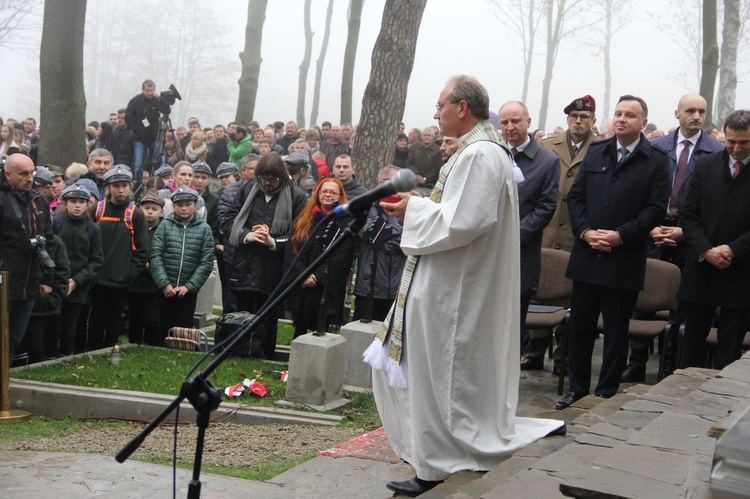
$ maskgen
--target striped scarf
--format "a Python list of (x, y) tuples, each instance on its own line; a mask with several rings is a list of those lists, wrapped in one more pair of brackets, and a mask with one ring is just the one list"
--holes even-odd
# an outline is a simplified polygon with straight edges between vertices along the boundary
[[(419, 256), (410, 255), (407, 259), (402, 275), (398, 294), (395, 302), (373, 342), (363, 355), (364, 361), (371, 365), (374, 369), (386, 369), (390, 385), (396, 388), (407, 388), (406, 379), (400, 365), (403, 352), (406, 331), (405, 324), (405, 307), (413, 276), (419, 261)], [(471, 144), (481, 141), (490, 141), (498, 144), (508, 151), (506, 143), (502, 136), (494, 127), (488, 119), (480, 122), (469, 132), (464, 136), (457, 150), (441, 168), (438, 179), (434, 188), (430, 195), (430, 200), (436, 203), (441, 203), (445, 183), (462, 151)], [(385, 355), (384, 345), (390, 336), (389, 355)], [(520, 174), (520, 170), (515, 166), (514, 171), (514, 181)]]

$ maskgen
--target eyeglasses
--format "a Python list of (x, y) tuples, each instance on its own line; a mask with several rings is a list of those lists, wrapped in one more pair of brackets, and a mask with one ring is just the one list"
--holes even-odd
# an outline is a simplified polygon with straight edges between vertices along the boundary
[(592, 116), (584, 114), (570, 114), (567, 118), (573, 121), (577, 121), (579, 119), (583, 122), (587, 121), (593, 118), (592, 117)]
[(446, 103), (439, 103), (439, 101), (436, 105), (436, 110), (439, 112), (441, 112), (444, 107), (450, 104), (456, 104), (459, 102), (454, 101), (450, 101)]
[(329, 195), (331, 196), (340, 197), (340, 193), (337, 191), (326, 189), (322, 190), (319, 192), (324, 195)]
[(260, 181), (264, 183), (271, 183), (279, 181), (279, 177), (260, 177)]

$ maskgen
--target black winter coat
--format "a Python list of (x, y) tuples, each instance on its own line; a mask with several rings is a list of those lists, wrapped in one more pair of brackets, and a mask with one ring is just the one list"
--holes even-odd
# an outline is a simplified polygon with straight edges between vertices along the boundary
[[(307, 200), (305, 193), (295, 186), (288, 186), (291, 190), (292, 216), (289, 230), (282, 234), (270, 234), (276, 240), (276, 249), (272, 250), (265, 246), (257, 243), (245, 244), (241, 243), (235, 248), (233, 260), (234, 270), (229, 279), (230, 289), (242, 291), (253, 291), (269, 294), (273, 291), (281, 280), (284, 263), (284, 253), (293, 229), (293, 222), (302, 210)], [(274, 218), (278, 195), (273, 196), (267, 203), (264, 194), (260, 193), (255, 197), (243, 230), (243, 237), (256, 224), (265, 224), (271, 227)], [(232, 202), (222, 224), (222, 230), (226, 239), (230, 236), (235, 218), (240, 211), (255, 182), (247, 182)]]
[(38, 317), (50, 316), (59, 314), (62, 302), (67, 292), (68, 286), (68, 281), (71, 275), (70, 268), (70, 264), (65, 245), (61, 239), (56, 234), (53, 238), (53, 249), (50, 255), (56, 264), (53, 277), (52, 292), (44, 297), (37, 297), (31, 315)]
[[(158, 134), (159, 120), (159, 115), (158, 98), (146, 99), (142, 93), (132, 98), (127, 105), (125, 119), (128, 127), (133, 133), (133, 140), (148, 142), (152, 142), (156, 140)], [(149, 126), (144, 126), (143, 119), (148, 120)]]
[[(0, 170), (0, 240), (0, 270), (9, 270), (9, 300), (25, 300), (38, 295), (39, 284), (53, 285), (53, 270), (40, 267), (36, 250), (30, 243), (30, 236), (41, 235), (46, 238), (46, 250), (51, 256), (53, 249), (53, 244), (49, 205), (46, 199), (34, 189), (24, 192), (15, 189), (7, 182), (4, 171)], [(23, 224), (17, 215), (12, 198), (16, 200)]]
[[(87, 303), (89, 291), (101, 269), (103, 261), (101, 229), (90, 221), (85, 213), (81, 218), (74, 218), (67, 214), (60, 215), (62, 222), (58, 235), (65, 245), (70, 263), (70, 277), (77, 282), (77, 288), (65, 299), (72, 303)], [(93, 225), (92, 235), (89, 232), (88, 223)]]
[(357, 275), (354, 292), (355, 296), (365, 297), (370, 293), (371, 287), (372, 263), (374, 252), (377, 247), (377, 256), (374, 298), (379, 299), (395, 299), (397, 295), (401, 276), (406, 258), (400, 247), (401, 236), (403, 228), (401, 221), (395, 217), (389, 217), (383, 209), (376, 202), (369, 210), (366, 224), (361, 233), (361, 242), (359, 246)]

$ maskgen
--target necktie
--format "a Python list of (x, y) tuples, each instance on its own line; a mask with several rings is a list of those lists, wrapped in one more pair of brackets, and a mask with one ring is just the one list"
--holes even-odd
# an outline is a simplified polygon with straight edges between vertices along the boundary
[(573, 145), (572, 148), (572, 159), (575, 159), (577, 155), (578, 151), (579, 153), (579, 148), (575, 145)]
[(744, 163), (741, 161), (736, 161), (734, 167), (735, 165), (735, 171), (733, 175), (732, 176), (733, 179), (737, 177), (737, 176), (740, 172), (744, 166)]
[(512, 149), (511, 147), (511, 152), (514, 158), (517, 155), (518, 151), (518, 149), (514, 147)]
[(684, 146), (679, 157), (675, 174), (669, 205), (670, 213), (675, 215), (678, 211), (679, 205), (679, 192), (681, 188), (687, 168), (688, 161), (690, 153), (690, 148), (692, 144), (689, 140), (685, 139), (682, 143)]
[(619, 161), (618, 160), (618, 165), (623, 163), (627, 158), (629, 156), (630, 152), (626, 147), (621, 147), (619, 150), (621, 157)]

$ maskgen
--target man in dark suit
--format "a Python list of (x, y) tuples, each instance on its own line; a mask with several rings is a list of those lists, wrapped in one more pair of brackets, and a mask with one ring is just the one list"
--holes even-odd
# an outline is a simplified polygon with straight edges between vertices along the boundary
[[(502, 133), (509, 145), (515, 161), (524, 175), (524, 181), (518, 184), (518, 197), (520, 221), (521, 261), (521, 326), (522, 338), (521, 345), (525, 345), (525, 321), (531, 297), (537, 292), (541, 271), (541, 252), (543, 231), (553, 216), (556, 207), (560, 169), (560, 160), (555, 154), (541, 147), (529, 136), (528, 131), (531, 121), (527, 106), (520, 101), (510, 101), (503, 105), (498, 113)], [(525, 357), (521, 362), (521, 370), (543, 370), (543, 350), (542, 355)]]
[(681, 367), (705, 366), (706, 356), (705, 341), (711, 326), (716, 308), (721, 307), (718, 329), (718, 343), (714, 365), (715, 369), (722, 369), (740, 357), (743, 339), (748, 326), (750, 312), (750, 230), (750, 173), (746, 171), (750, 156), (750, 111), (738, 110), (730, 114), (725, 121), (726, 149), (700, 159), (696, 165), (680, 215), (688, 252), (678, 297), (685, 302), (685, 330)]
[(591, 378), (591, 361), (599, 314), (603, 317), (604, 344), (603, 361), (595, 395), (608, 398), (617, 392), (627, 355), (629, 321), (635, 306), (639, 290), (643, 288), (646, 265), (647, 243), (650, 230), (663, 221), (669, 190), (667, 154), (650, 144), (641, 132), (647, 123), (648, 108), (643, 100), (630, 94), (621, 97), (616, 107), (613, 121), (615, 136), (608, 140), (591, 144), (568, 196), (568, 205), (575, 241), (566, 274), (573, 282), (568, 336), (568, 361), (570, 376), (570, 391), (556, 404), (556, 409), (563, 409), (589, 393)]
[[(651, 230), (648, 256), (673, 263), (683, 269), (686, 252), (682, 227), (678, 221), (679, 209), (687, 194), (689, 182), (698, 159), (708, 154), (724, 150), (724, 146), (702, 131), (707, 105), (705, 99), (697, 94), (688, 94), (681, 97), (674, 115), (679, 121), (679, 127), (670, 134), (653, 140), (652, 144), (666, 150), (669, 159), (671, 190), (665, 221)], [(621, 376), (621, 382), (641, 382), (645, 380), (646, 366), (650, 339), (630, 338), (631, 352), (628, 364)], [(682, 323), (683, 315), (683, 307), (679, 305), (675, 319)]]

